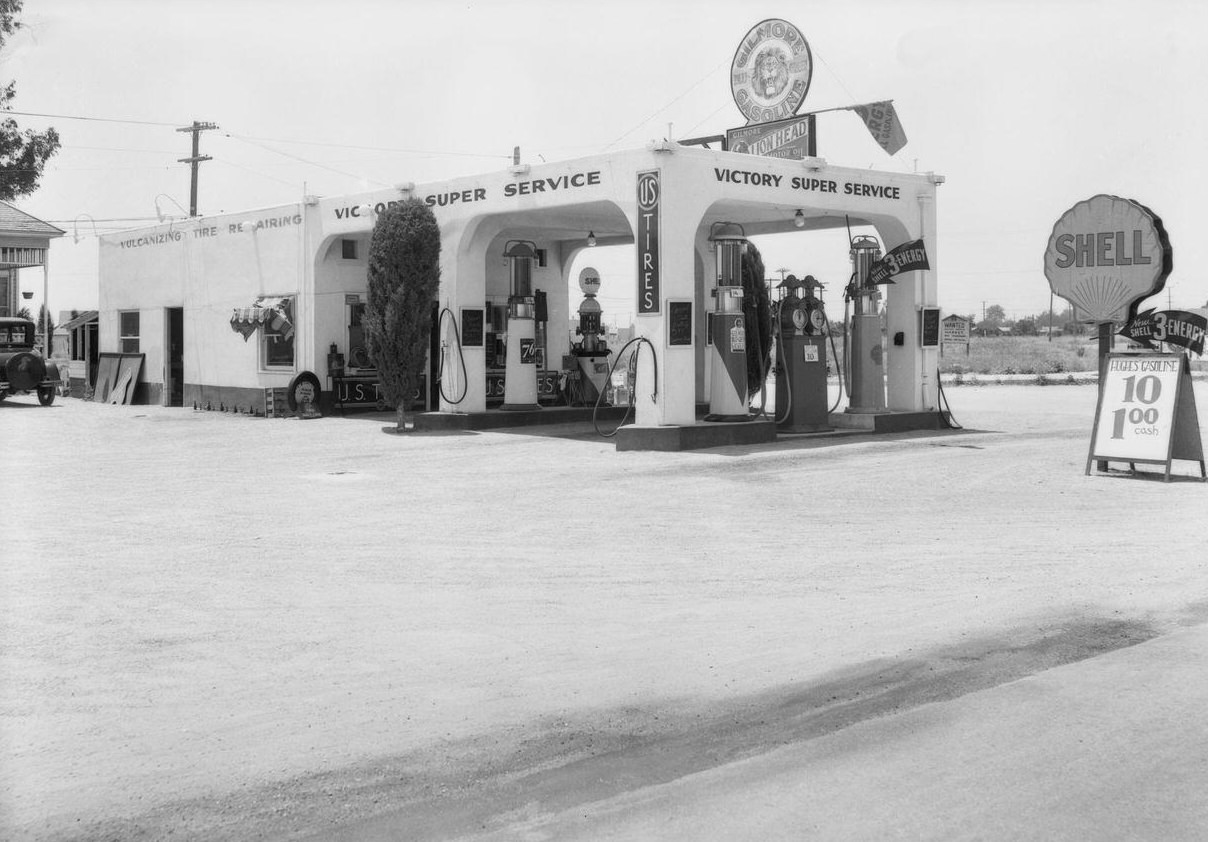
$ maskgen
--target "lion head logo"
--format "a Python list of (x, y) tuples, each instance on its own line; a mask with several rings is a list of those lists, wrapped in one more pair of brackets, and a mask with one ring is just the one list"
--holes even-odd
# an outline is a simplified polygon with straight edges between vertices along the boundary
[(753, 65), (753, 69), (755, 77), (755, 91), (770, 101), (776, 98), (786, 89), (789, 80), (788, 59), (784, 52), (777, 46), (769, 46), (758, 52)]

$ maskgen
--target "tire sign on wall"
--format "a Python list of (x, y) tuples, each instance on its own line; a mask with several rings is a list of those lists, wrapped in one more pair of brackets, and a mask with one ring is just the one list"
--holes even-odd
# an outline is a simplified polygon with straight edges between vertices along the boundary
[(1088, 476), (1094, 460), (1155, 464), (1165, 464), (1165, 480), (1169, 481), (1171, 464), (1174, 459), (1198, 461), (1202, 478), (1208, 480), (1203, 453), (1189, 365), (1183, 354), (1109, 354), (1106, 361), (1104, 380), (1100, 390), (1086, 472)]

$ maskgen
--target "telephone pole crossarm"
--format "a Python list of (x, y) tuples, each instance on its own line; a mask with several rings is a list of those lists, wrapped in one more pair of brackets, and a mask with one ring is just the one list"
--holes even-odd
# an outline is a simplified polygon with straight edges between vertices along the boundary
[(176, 132), (192, 132), (192, 154), (189, 158), (178, 159), (179, 162), (190, 163), (191, 169), (190, 208), (189, 212), (191, 217), (197, 216), (197, 207), (199, 163), (212, 160), (211, 156), (199, 155), (199, 145), (200, 131), (215, 130), (219, 128), (216, 123), (194, 121), (191, 126), (177, 128)]

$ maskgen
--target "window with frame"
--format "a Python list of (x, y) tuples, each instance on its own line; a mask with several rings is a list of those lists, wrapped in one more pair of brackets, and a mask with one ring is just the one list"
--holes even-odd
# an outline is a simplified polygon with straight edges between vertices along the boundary
[(140, 349), (139, 333), (140, 329), (140, 311), (120, 311), (119, 316), (119, 349), (121, 353), (139, 353)]
[(342, 255), (342, 259), (349, 260), (356, 260), (358, 257), (357, 240), (345, 238), (341, 240)]
[(347, 365), (351, 371), (374, 371), (373, 364), (368, 355), (367, 342), (363, 322), (365, 316), (367, 305), (363, 300), (349, 300), (347, 305), (348, 311), (348, 343), (349, 353)]
[(294, 368), (295, 362), (294, 298), (290, 296), (281, 298), (272, 315), (264, 321), (261, 331), (262, 366), (266, 369)]

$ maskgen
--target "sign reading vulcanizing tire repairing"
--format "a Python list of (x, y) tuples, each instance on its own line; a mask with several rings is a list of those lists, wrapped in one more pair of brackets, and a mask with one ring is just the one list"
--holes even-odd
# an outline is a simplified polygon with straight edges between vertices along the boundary
[(636, 252), (637, 256), (638, 298), (636, 311), (638, 315), (660, 314), (660, 262), (659, 245), (661, 186), (659, 169), (637, 173), (637, 201), (638, 211)]

